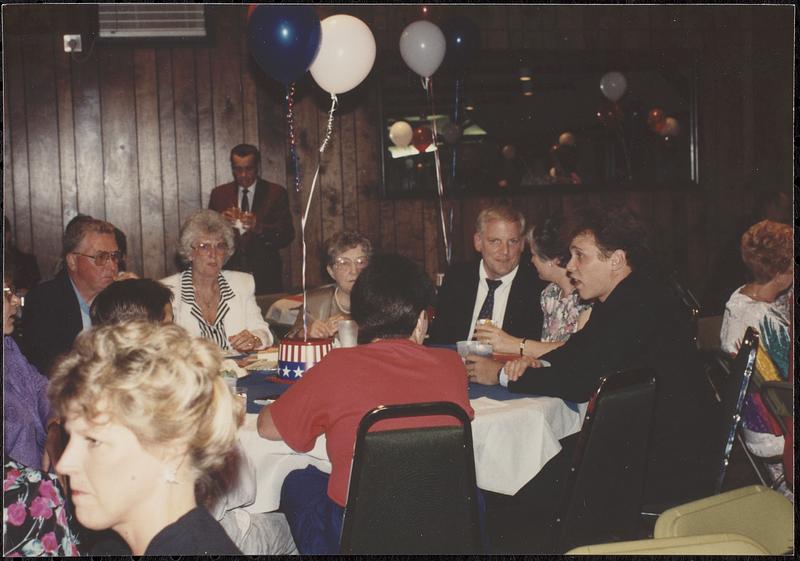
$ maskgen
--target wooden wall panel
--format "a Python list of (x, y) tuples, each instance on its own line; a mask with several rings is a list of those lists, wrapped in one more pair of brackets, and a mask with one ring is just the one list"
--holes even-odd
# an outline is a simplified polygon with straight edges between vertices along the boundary
[(135, 49), (134, 54), (134, 68), (137, 146), (139, 181), (139, 199), (141, 222), (141, 248), (133, 248), (129, 242), (129, 252), (142, 254), (142, 272), (145, 277), (158, 279), (166, 276), (164, 233), (164, 214), (162, 190), (161, 151), (158, 102), (156, 54), (154, 49)]
[(55, 57), (58, 128), (59, 162), (60, 167), (61, 199), (62, 204), (61, 215), (64, 228), (69, 220), (78, 213), (78, 193), (74, 128), (74, 103), (72, 95), (72, 84), (70, 56), (56, 47)]
[[(7, 37), (3, 44), (4, 68), (4, 103), (7, 107), (8, 120), (4, 120), (5, 133), (4, 138), (9, 144), (9, 149), (3, 151), (11, 156), (4, 162), (4, 175), (10, 168), (13, 181), (10, 196), (6, 195), (4, 199), (12, 199), (11, 208), (13, 212), (9, 219), (15, 232), (15, 242), (22, 251), (30, 252), (32, 248), (32, 218), (30, 212), (30, 198), (28, 166), (27, 129), (24, 84), (24, 65), (22, 39), (18, 37)], [(40, 267), (44, 264), (40, 260)]]
[(177, 270), (176, 260), (180, 225), (175, 126), (174, 100), (172, 70), (173, 66), (171, 49), (158, 49), (156, 55), (158, 78), (158, 99), (160, 134), (160, 147), (162, 182), (162, 196), (164, 221), (163, 225), (165, 246), (164, 255), (165, 276)]
[[(283, 86), (263, 74), (247, 54), (244, 5), (221, 5), (209, 7), (210, 41), (196, 45), (84, 43), (85, 52), (69, 56), (61, 51), (61, 36), (73, 22), (86, 20), (88, 11), (79, 5), (52, 7), (53, 18), (44, 6), (5, 6), (14, 10), (17, 24), (4, 28), (4, 201), (19, 247), (37, 253), (45, 277), (55, 265), (63, 226), (77, 211), (112, 220), (128, 233), (132, 269), (151, 277), (177, 271), (174, 259), (180, 225), (195, 209), (206, 206), (212, 187), (231, 180), (228, 153), (239, 142), (256, 143), (262, 150), (262, 176), (287, 187), (298, 239), (283, 250), (285, 287), (301, 285), (300, 217), (310, 190), (330, 103), (308, 75), (299, 81), (295, 111), (303, 188), (298, 194), (292, 187), (293, 170), (288, 154)], [(485, 48), (525, 47), (551, 51), (588, 48), (633, 50), (693, 45), (701, 52), (699, 83), (700, 186), (697, 193), (533, 193), (513, 196), (513, 202), (534, 223), (555, 210), (567, 211), (586, 202), (613, 200), (639, 208), (656, 231), (656, 245), (700, 293), (728, 239), (736, 233), (753, 206), (752, 190), (788, 185), (792, 182), (791, 108), (792, 27), (773, 12), (780, 7), (712, 6), (501, 6), (432, 6), (437, 19), (462, 11), (479, 24)], [(378, 249), (400, 252), (421, 262), (432, 276), (444, 268), (444, 249), (436, 200), (388, 201), (378, 199), (381, 178), (377, 81), (373, 73), (359, 89), (341, 95), (333, 142), (328, 148), (308, 223), (309, 287), (329, 280), (320, 271), (322, 240), (340, 228), (357, 228), (371, 238)], [(336, 13), (352, 13), (369, 23), (381, 48), (395, 50), (402, 28), (422, 16), (418, 5), (346, 6), (318, 6), (320, 18)], [(454, 259), (472, 258), (472, 225), (481, 207), (503, 200), (504, 196), (451, 200), (455, 222)], [(28, 14), (43, 25), (23, 24)]]
[(100, 54), (99, 60), (102, 115), (104, 174), (104, 190), (106, 197), (106, 218), (126, 234), (128, 244), (131, 249), (126, 262), (132, 271), (142, 271), (141, 236), (141, 225), (139, 209), (139, 197), (138, 164), (133, 54), (131, 49), (107, 49)]
[(101, 107), (97, 63), (101, 48), (96, 45), (91, 56), (72, 60), (72, 89), (74, 117), (74, 130), (78, 196), (78, 212), (97, 217), (105, 217), (104, 167), (101, 122)]
[(206, 205), (208, 201), (203, 201), (200, 186), (200, 171), (198, 135), (197, 88), (195, 73), (194, 56), (192, 49), (186, 47), (172, 49), (174, 110), (175, 124), (176, 158), (178, 185), (179, 220), (182, 225), (192, 213)]
[(55, 70), (53, 54), (53, 40), (51, 36), (29, 36), (23, 43), (26, 62), (25, 88), (28, 135), (28, 153), (30, 188), (30, 208), (33, 226), (32, 251), (41, 257), (44, 262), (53, 262), (58, 258), (61, 248), (60, 240), (50, 234), (61, 230), (61, 199), (58, 133), (58, 123), (55, 84)]

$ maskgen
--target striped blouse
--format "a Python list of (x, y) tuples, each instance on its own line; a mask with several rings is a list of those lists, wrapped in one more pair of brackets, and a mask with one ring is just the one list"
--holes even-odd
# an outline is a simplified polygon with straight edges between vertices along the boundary
[(205, 319), (201, 310), (195, 298), (195, 293), (192, 281), (192, 269), (190, 267), (181, 274), (181, 291), (180, 296), (182, 301), (191, 307), (191, 315), (197, 320), (202, 338), (211, 340), (225, 350), (229, 350), (230, 346), (223, 321), (229, 310), (228, 301), (234, 298), (234, 293), (230, 286), (221, 273), (218, 276), (218, 280), (220, 296), (215, 318), (213, 323), (208, 323)]

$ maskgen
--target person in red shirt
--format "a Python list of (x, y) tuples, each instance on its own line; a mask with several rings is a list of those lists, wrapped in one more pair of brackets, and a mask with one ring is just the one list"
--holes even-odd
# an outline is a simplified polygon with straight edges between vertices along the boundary
[[(283, 440), (297, 452), (311, 451), (319, 435), (325, 434), (328, 455), (333, 466), (330, 476), (311, 466), (288, 474), (282, 489), (281, 503), (300, 554), (331, 554), (338, 553), (343, 511), (346, 504), (352, 457), (358, 424), (365, 414), (379, 405), (447, 401), (457, 403), (472, 419), (475, 414), (469, 403), (465, 366), (457, 354), (451, 350), (422, 347), (428, 327), (427, 309), (433, 298), (433, 285), (419, 265), (399, 255), (382, 255), (373, 258), (358, 278), (351, 294), (351, 314), (359, 326), (359, 347), (333, 349), (322, 361), (312, 368), (274, 403), (261, 410), (258, 421), (258, 431), (262, 437), (273, 440)], [(449, 420), (433, 418), (386, 420), (378, 426), (383, 430), (447, 424)]]

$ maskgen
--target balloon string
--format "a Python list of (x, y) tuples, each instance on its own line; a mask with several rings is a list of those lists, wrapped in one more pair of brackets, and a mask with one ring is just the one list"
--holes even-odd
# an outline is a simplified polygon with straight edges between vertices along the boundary
[(332, 102), (326, 129), (325, 137), (319, 149), (319, 155), (318, 162), (307, 201), (306, 208), (301, 220), (302, 258), (302, 279), (303, 301), (303, 322), (304, 342), (308, 339), (307, 319), (308, 315), (306, 312), (307, 306), (306, 272), (307, 256), (306, 231), (307, 220), (311, 204), (318, 180), (322, 161), (321, 157), (332, 137), (333, 127), (334, 113), (338, 103), (337, 95), (333, 94), (331, 96)]
[(461, 94), (463, 86), (462, 78), (456, 78), (455, 87), (455, 102), (453, 116), (453, 122), (459, 129), (459, 137), (452, 147), (451, 162), (451, 190), (455, 190), (456, 186), (457, 166), (459, 143), (461, 136), (460, 109), (461, 101)]
[(295, 176), (294, 180), (296, 192), (300, 192), (301, 179), (300, 175), (299, 162), (294, 124), (294, 105), (295, 83), (294, 81), (287, 86), (286, 103), (286, 116), (287, 120), (290, 146), (290, 152), (294, 168)]
[(437, 186), (439, 207), (445, 251), (446, 262), (449, 265), (451, 261), (452, 248), (449, 241), (448, 230), (445, 218), (445, 209), (443, 181), (441, 171), (441, 164), (439, 151), (437, 143), (438, 139), (437, 121), (436, 117), (434, 96), (433, 91), (433, 81), (429, 78), (424, 78), (423, 83), (431, 106), (432, 124), (435, 166), (437, 182)]

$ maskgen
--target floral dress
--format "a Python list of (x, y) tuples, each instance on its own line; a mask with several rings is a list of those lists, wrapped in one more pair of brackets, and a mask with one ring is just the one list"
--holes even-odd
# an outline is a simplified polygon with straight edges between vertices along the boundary
[(586, 309), (591, 308), (591, 303), (581, 302), (577, 290), (566, 296), (562, 296), (561, 288), (555, 283), (551, 283), (541, 291), (540, 300), (544, 318), (543, 323), (541, 341), (546, 342), (559, 342), (568, 340), (570, 335), (578, 330), (578, 319), (581, 312)]
[(59, 483), (54, 475), (26, 467), (6, 457), (4, 465), (4, 478), (3, 482), (4, 502), (3, 547), (4, 555), (9, 557), (54, 556), (75, 556), (80, 555), (77, 548), (78, 540), (70, 526), (72, 518), (68, 512)]

